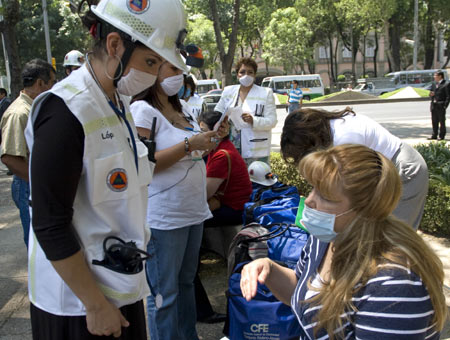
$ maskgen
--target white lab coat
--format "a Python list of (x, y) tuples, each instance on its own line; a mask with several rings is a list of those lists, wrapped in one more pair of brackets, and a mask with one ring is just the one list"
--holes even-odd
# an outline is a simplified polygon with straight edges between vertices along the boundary
[[(277, 125), (276, 106), (272, 90), (269, 88), (261, 87), (254, 84), (250, 90), (245, 100), (242, 104), (242, 109), (243, 113), (250, 113), (253, 117), (253, 127), (245, 128), (241, 129), (241, 154), (243, 158), (258, 158), (270, 156), (271, 140), (271, 129)], [(234, 107), (238, 101), (240, 85), (233, 85), (225, 87), (220, 100), (214, 110), (224, 113), (229, 107)]]

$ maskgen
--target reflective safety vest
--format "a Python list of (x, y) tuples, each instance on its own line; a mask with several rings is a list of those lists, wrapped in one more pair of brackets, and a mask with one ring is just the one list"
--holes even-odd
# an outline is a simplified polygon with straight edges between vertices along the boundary
[[(51, 91), (42, 94), (35, 99), (26, 131), (26, 136), (29, 149), (33, 149), (33, 126), (42, 104), (51, 93), (63, 99), (69, 109), (82, 125), (85, 137), (84, 144), (83, 167), (73, 206), (74, 212), (72, 222), (87, 263), (99, 287), (107, 298), (118, 307), (131, 304), (142, 299), (150, 293), (146, 280), (145, 269), (137, 274), (122, 274), (98, 265), (93, 265), (92, 260), (104, 260), (103, 241), (107, 236), (116, 236), (127, 242), (134, 241), (139, 249), (145, 250), (151, 233), (146, 225), (147, 195), (147, 186), (151, 181), (154, 165), (147, 160), (147, 147), (137, 139), (137, 133), (129, 109), (128, 100), (124, 103), (126, 115), (134, 135), (130, 136), (126, 125), (113, 110), (85, 66), (83, 66), (62, 81), (56, 84)], [(29, 300), (39, 308), (56, 315), (85, 315), (85, 309), (82, 303), (60, 277), (46, 257), (38, 242), (34, 233), (30, 227), (29, 250)], [(138, 158), (138, 172), (131, 138), (135, 138)], [(30, 178), (30, 182), (38, 179)]]

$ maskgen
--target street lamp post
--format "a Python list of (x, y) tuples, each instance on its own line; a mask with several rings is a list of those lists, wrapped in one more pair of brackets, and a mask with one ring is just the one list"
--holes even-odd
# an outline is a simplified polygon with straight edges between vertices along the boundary
[(49, 28), (48, 21), (47, 8), (47, 4), (46, 0), (42, 0), (43, 13), (44, 23), (45, 40), (46, 44), (47, 60), (48, 63), (52, 64), (52, 60), (50, 44)]
[(415, 0), (414, 5), (414, 41), (413, 60), (413, 67), (415, 71), (417, 68), (417, 64), (418, 44), (418, 0)]
[[(3, 49), (4, 54), (5, 66), (7, 81), (8, 93), (11, 93), (10, 86), (11, 80), (9, 64), (9, 60), (5, 44), (4, 37), (3, 33), (1, 33), (1, 37)], [(3, 22), (4, 18), (3, 15), (0, 15), (0, 22)], [(3, 9), (3, 5), (2, 0), (0, 0), (0, 8)]]

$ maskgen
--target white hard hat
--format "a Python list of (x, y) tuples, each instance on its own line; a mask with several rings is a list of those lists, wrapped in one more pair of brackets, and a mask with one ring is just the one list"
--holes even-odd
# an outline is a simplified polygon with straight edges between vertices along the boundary
[(80, 51), (76, 50), (72, 50), (65, 55), (63, 65), (64, 67), (69, 66), (76, 66), (81, 67), (84, 62), (84, 56)]
[(250, 178), (251, 181), (262, 185), (269, 186), (273, 185), (278, 181), (272, 173), (270, 167), (267, 163), (259, 161), (253, 161), (248, 168), (248, 171)]
[(184, 7), (180, 0), (101, 0), (97, 6), (91, 6), (91, 10), (96, 16), (123, 32), (129, 35), (133, 39), (139, 41), (157, 53), (173, 65), (182, 70), (187, 70), (187, 66), (183, 61), (179, 52), (187, 33), (186, 28), (186, 15)]

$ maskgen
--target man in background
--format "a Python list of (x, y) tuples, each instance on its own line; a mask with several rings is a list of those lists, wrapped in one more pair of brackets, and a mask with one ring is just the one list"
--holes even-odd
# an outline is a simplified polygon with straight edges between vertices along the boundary
[(291, 86), (292, 86), (288, 93), (288, 113), (294, 112), (295, 111), (301, 108), (303, 98), (303, 94), (301, 89), (298, 86), (298, 80), (293, 80)]
[(56, 80), (55, 75), (55, 71), (50, 64), (40, 59), (34, 59), (25, 64), (22, 73), (22, 79), (24, 87), (19, 96), (8, 108), (5, 112), (0, 122), (2, 141), (0, 152), (1, 161), (8, 167), (13, 174), (13, 178), (11, 190), (13, 200), (20, 212), (20, 216), (23, 228), (24, 241), (27, 246), (30, 222), (29, 205), (29, 176), (28, 172), (29, 158), (29, 152), (26, 142), (24, 133), (33, 101), (38, 95), (50, 89), (54, 84)]
[(0, 121), (4, 113), (11, 103), (11, 100), (7, 97), (7, 93), (6, 89), (2, 88), (0, 88)]
[(443, 71), (437, 71), (434, 75), (435, 84), (433, 84), (433, 88), (429, 95), (431, 98), (431, 109), (432, 127), (433, 131), (432, 136), (428, 139), (435, 140), (439, 135), (439, 140), (445, 140), (446, 131), (445, 120), (446, 110), (449, 104), (450, 98), (450, 89), (447, 82), (445, 80)]

